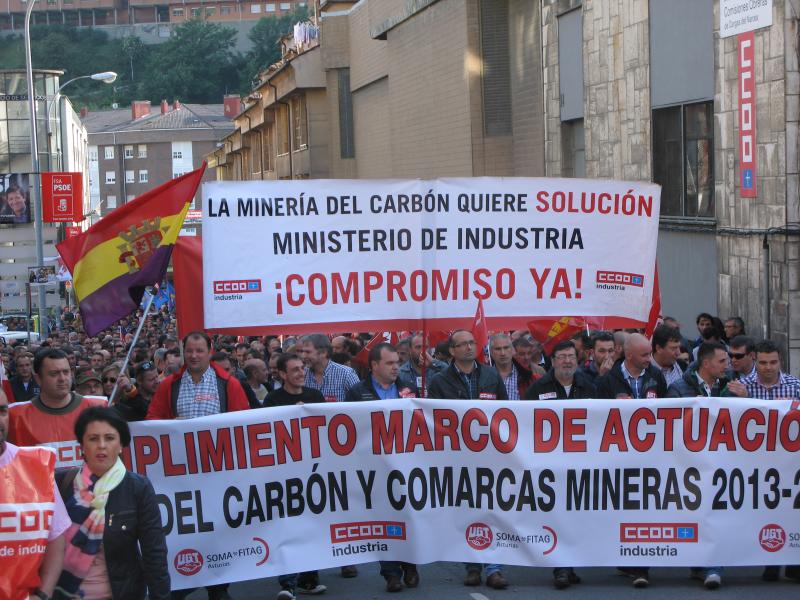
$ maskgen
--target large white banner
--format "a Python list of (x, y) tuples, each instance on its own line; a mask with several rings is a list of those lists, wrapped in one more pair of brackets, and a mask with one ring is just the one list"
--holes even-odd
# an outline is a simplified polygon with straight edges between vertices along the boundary
[(264, 333), (421, 328), (423, 320), (444, 329), (460, 326), (474, 315), (480, 298), (492, 328), (523, 327), (531, 316), (618, 316), (645, 322), (651, 305), (659, 215), (660, 189), (657, 185), (603, 180), (509, 178), (476, 178), (422, 181), (318, 180), (261, 182), (212, 182), (203, 184), (203, 251), (205, 328), (246, 328)]
[(154, 482), (167, 535), (173, 589), (386, 559), (422, 563), (445, 560), (551, 567), (638, 565), (682, 566), (800, 564), (800, 462), (800, 411), (789, 401), (694, 399), (638, 401), (612, 400), (513, 402), (437, 400), (407, 400), (270, 408), (188, 420), (135, 423), (128, 464)]

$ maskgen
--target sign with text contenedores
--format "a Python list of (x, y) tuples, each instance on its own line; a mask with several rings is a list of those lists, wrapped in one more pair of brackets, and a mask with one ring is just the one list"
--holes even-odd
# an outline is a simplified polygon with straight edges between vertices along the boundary
[(258, 333), (300, 333), (306, 331), (391, 330), (421, 328), (423, 322), (444, 329), (469, 325), (481, 299), (491, 328), (524, 327), (531, 316), (620, 316), (646, 322), (651, 303), (659, 217), (660, 187), (652, 184), (601, 180), (510, 178), (474, 178), (429, 180), (320, 180), (261, 182), (215, 182), (203, 184), (203, 255), (205, 327), (209, 329), (247, 327)]
[(154, 485), (166, 535), (173, 590), (381, 560), (413, 562), (458, 561), (536, 566), (661, 566), (798, 564), (800, 560), (798, 453), (800, 446), (800, 414), (789, 401), (691, 398), (649, 401), (645, 406), (628, 400), (601, 400), (517, 402), (407, 399), (341, 404), (318, 404), (236, 412), (197, 419), (134, 423), (127, 461), (130, 469), (147, 476)]

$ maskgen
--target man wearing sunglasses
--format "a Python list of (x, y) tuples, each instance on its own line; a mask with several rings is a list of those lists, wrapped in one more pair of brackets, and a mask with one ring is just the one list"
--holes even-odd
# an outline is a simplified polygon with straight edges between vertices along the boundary
[(126, 421), (132, 422), (145, 420), (150, 403), (159, 383), (158, 371), (153, 361), (145, 361), (136, 369), (136, 386), (127, 393), (114, 407)]
[(749, 336), (740, 335), (732, 338), (729, 343), (729, 356), (731, 360), (731, 379), (738, 379), (748, 377), (755, 372), (755, 341)]

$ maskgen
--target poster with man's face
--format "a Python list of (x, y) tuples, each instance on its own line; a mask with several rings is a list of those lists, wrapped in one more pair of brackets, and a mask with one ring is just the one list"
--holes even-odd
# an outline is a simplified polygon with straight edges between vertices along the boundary
[(0, 174), (0, 224), (26, 224), (31, 222), (32, 218), (29, 185), (29, 175), (25, 173)]

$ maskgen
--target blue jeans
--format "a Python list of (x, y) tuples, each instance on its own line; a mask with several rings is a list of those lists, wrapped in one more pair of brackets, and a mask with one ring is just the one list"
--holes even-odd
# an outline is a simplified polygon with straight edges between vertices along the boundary
[(387, 579), (391, 576), (395, 576), (401, 579), (404, 575), (404, 572), (407, 567), (416, 567), (413, 564), (399, 561), (379, 561), (380, 565), (380, 575)]
[(710, 575), (715, 574), (721, 577), (724, 571), (724, 567), (717, 566), (715, 567), (692, 567), (690, 570), (691, 575), (698, 578), (704, 578)]
[(488, 577), (494, 573), (502, 570), (502, 564), (492, 564), (470, 563), (464, 563), (465, 567), (467, 571), (474, 570), (479, 570), (483, 569), (485, 577)]

